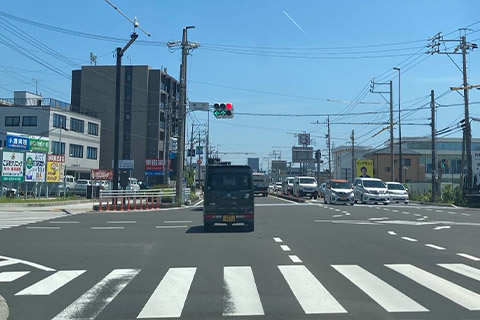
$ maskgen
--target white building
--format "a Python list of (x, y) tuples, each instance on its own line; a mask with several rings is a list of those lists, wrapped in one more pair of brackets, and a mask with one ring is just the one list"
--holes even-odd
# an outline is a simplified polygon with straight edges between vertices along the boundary
[(20, 134), (37, 136), (49, 138), (50, 142), (49, 153), (65, 155), (66, 169), (66, 174), (75, 176), (77, 178), (89, 178), (91, 169), (99, 169), (101, 120), (92, 116), (70, 111), (70, 104), (53, 99), (43, 98), (39, 95), (24, 91), (15, 91), (13, 99), (7, 98), (0, 99), (0, 147), (6, 147), (6, 138), (7, 132)]

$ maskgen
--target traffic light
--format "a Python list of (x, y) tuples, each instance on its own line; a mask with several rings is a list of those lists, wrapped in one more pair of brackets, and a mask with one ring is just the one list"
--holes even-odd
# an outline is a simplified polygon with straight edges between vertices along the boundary
[(214, 116), (219, 119), (224, 118), (233, 118), (234, 116), (234, 107), (232, 103), (215, 103), (214, 105), (213, 112)]
[(465, 130), (466, 126), (465, 119), (462, 119), (460, 122), (460, 126), (463, 131)]
[(443, 169), (448, 168), (448, 160), (446, 159), (442, 159), (441, 162), (441, 168)]
[(320, 161), (321, 157), (321, 152), (320, 150), (316, 150), (315, 155), (315, 159), (317, 162)]

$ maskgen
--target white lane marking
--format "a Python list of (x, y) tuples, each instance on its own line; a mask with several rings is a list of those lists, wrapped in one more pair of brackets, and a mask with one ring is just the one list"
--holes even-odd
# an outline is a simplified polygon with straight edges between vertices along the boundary
[(382, 209), (385, 211), (389, 211), (391, 209), (385, 208)]
[(387, 217), (379, 217), (375, 218), (375, 217), (373, 218), (369, 218), (368, 220), (374, 221), (378, 221), (390, 219)]
[(137, 319), (152, 318), (169, 318), (180, 317), (196, 271), (196, 267), (188, 267), (184, 268), (170, 268), (165, 275), (137, 317)]
[(467, 265), (458, 263), (459, 264), (453, 263), (451, 264), (437, 264), (440, 266), (447, 269), (475, 280), (480, 281), (480, 270)]
[(440, 250), (447, 250), (443, 247), (442, 247), (432, 244), (425, 244), (425, 246), (435, 249)]
[(168, 221), (164, 221), (164, 223), (192, 223), (192, 221), (175, 221), (171, 220), (173, 221), (166, 220)]
[(448, 211), (449, 214), (454, 214), (452, 215), (456, 214), (456, 212)]
[(445, 211), (441, 210), (437, 209), (438, 210), (434, 210), (439, 213), (443, 213)]
[(392, 212), (398, 213), (400, 211), (393, 209), (392, 208)]
[(58, 271), (44, 279), (26, 288), (15, 294), (16, 295), (49, 295), (77, 277), (84, 273), (87, 270), (61, 270), (63, 271)]
[(286, 265), (284, 266), (278, 266), (279, 269), (299, 303), (302, 307), (306, 314), (344, 313), (348, 313), (339, 303), (304, 265)]
[(126, 228), (124, 227), (92, 227), (89, 229), (96, 230), (120, 230)]
[(16, 264), (19, 262), (12, 260), (3, 260), (1, 261), (0, 262), (0, 267)]
[(425, 287), (464, 307), (470, 310), (480, 310), (480, 295), (447, 280), (409, 264), (387, 264), (385, 266), (407, 277)]
[(419, 240), (411, 238), (407, 237), (401, 237), (402, 239), (412, 242), (416, 242)]
[(416, 213), (414, 213), (415, 216), (422, 217), (423, 215)]
[(287, 246), (289, 245), (280, 245), (281, 249), (284, 251), (291, 251), (291, 249)]
[(95, 285), (57, 315), (51, 320), (83, 319), (95, 319), (103, 310), (124, 288), (139, 272), (139, 269), (115, 269), (111, 272)]
[(393, 231), (388, 231), (388, 234), (391, 235), (397, 235), (397, 233)]
[(342, 210), (338, 209), (334, 209), (335, 211), (340, 212)]
[(0, 282), (11, 282), (29, 273), (31, 271), (7, 271), (3, 272), (0, 272)]
[(429, 310), (425, 308), (401, 292), (374, 275), (357, 265), (331, 265), (335, 269), (363, 291), (382, 307), (389, 312), (424, 312)]
[(407, 215), (411, 213), (404, 211), (401, 213), (406, 214), (407, 214)]
[(424, 209), (427, 211), (432, 211), (432, 209), (426, 208)]
[(291, 262), (298, 263), (302, 263), (302, 260), (295, 255), (289, 255), (289, 258), (293, 261)]
[(351, 213), (347, 212), (344, 214), (347, 216), (351, 215)]
[(264, 312), (251, 267), (243, 266), (245, 267), (224, 267), (224, 287), (223, 310), (223, 316), (243, 316), (264, 315)]
[(452, 226), (438, 226), (433, 228), (435, 229), (433, 230), (437, 230), (448, 229)]
[(461, 215), (465, 216), (469, 216), (471, 215), (467, 213), (463, 213)]
[(350, 214), (346, 211), (342, 211), (342, 213), (346, 214), (344, 215)]
[(35, 268), (45, 271), (56, 271), (55, 269), (51, 268), (35, 263), (24, 260), (18, 259), (0, 255), (0, 258), (3, 259), (7, 260), (14, 261), (17, 263), (28, 265)]
[(129, 221), (125, 220), (121, 221), (123, 220), (119, 220), (117, 221), (107, 221), (108, 224), (134, 224), (137, 222), (132, 220)]
[(200, 203), (201, 205), (204, 201), (204, 199), (201, 200), (194, 205), (196, 206), (200, 206)]
[(279, 197), (273, 196), (273, 198), (277, 198), (276, 199), (284, 201), (289, 203), (298, 204), (297, 202), (291, 200), (285, 199)]
[(169, 225), (165, 226), (156, 226), (157, 229), (162, 229), (177, 228), (186, 228), (189, 226), (185, 225)]
[(328, 209), (332, 210), (336, 210), (332, 207), (328, 207)]
[(333, 218), (337, 217), (341, 217), (344, 215), (340, 215), (338, 214), (336, 215), (332, 215), (332, 217), (335, 217)]
[(284, 241), (282, 239), (278, 237), (274, 237), (273, 240), (278, 243), (280, 243)]
[(457, 255), (471, 260), (476, 261), (480, 261), (480, 258), (464, 253), (457, 253)]
[(57, 230), (61, 228), (59, 227), (45, 227), (37, 226), (39, 227), (33, 226), (27, 226), (26, 229), (38, 229), (42, 230), (40, 229), (53, 230)]
[(77, 224), (80, 222), (78, 221), (49, 221), (50, 224)]

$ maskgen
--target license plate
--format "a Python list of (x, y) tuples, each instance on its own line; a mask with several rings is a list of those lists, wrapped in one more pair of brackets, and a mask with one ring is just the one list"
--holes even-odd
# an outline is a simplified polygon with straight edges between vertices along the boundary
[(223, 217), (223, 221), (226, 222), (234, 222), (235, 220), (235, 215), (226, 215), (224, 216)]
[(341, 200), (346, 200), (348, 198), (344, 197), (341, 197)]

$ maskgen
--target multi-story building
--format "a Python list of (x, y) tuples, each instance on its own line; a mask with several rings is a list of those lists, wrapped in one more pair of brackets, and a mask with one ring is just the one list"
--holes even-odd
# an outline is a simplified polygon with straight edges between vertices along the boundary
[[(333, 161), (333, 177), (336, 179), (344, 179), (352, 182), (352, 146), (340, 146), (332, 149)], [(364, 154), (371, 151), (371, 147), (367, 146), (354, 146), (354, 154), (355, 160), (361, 160), (365, 159)]]
[(24, 91), (14, 91), (14, 98), (0, 98), (0, 147), (6, 147), (6, 138), (7, 132), (49, 138), (50, 153), (54, 154), (65, 155), (66, 169), (66, 174), (75, 176), (77, 178), (90, 178), (91, 169), (99, 169), (99, 164), (101, 129), (101, 120), (93, 116), (73, 111), (70, 104), (52, 98), (44, 98), (40, 95)]
[(250, 166), (254, 172), (258, 172), (259, 170), (259, 158), (247, 158), (247, 162), (248, 166)]
[[(163, 159), (168, 158), (167, 144), (165, 143), (166, 127), (171, 130), (167, 136), (174, 136), (178, 134), (175, 118), (179, 96), (179, 83), (165, 70), (155, 69), (145, 65), (123, 66), (121, 70), (120, 136), (119, 155), (120, 159), (133, 159), (136, 163), (131, 175), (140, 179), (145, 179), (145, 158), (156, 158)], [(111, 169), (112, 165), (114, 149), (114, 133), (116, 78), (116, 66), (84, 66), (79, 70), (73, 70), (72, 75), (72, 88), (71, 97), (73, 109), (84, 109), (95, 110), (102, 122), (100, 165), (101, 169)], [(163, 179), (159, 177), (150, 177), (152, 183), (159, 183)], [(174, 160), (171, 167), (175, 166)]]

